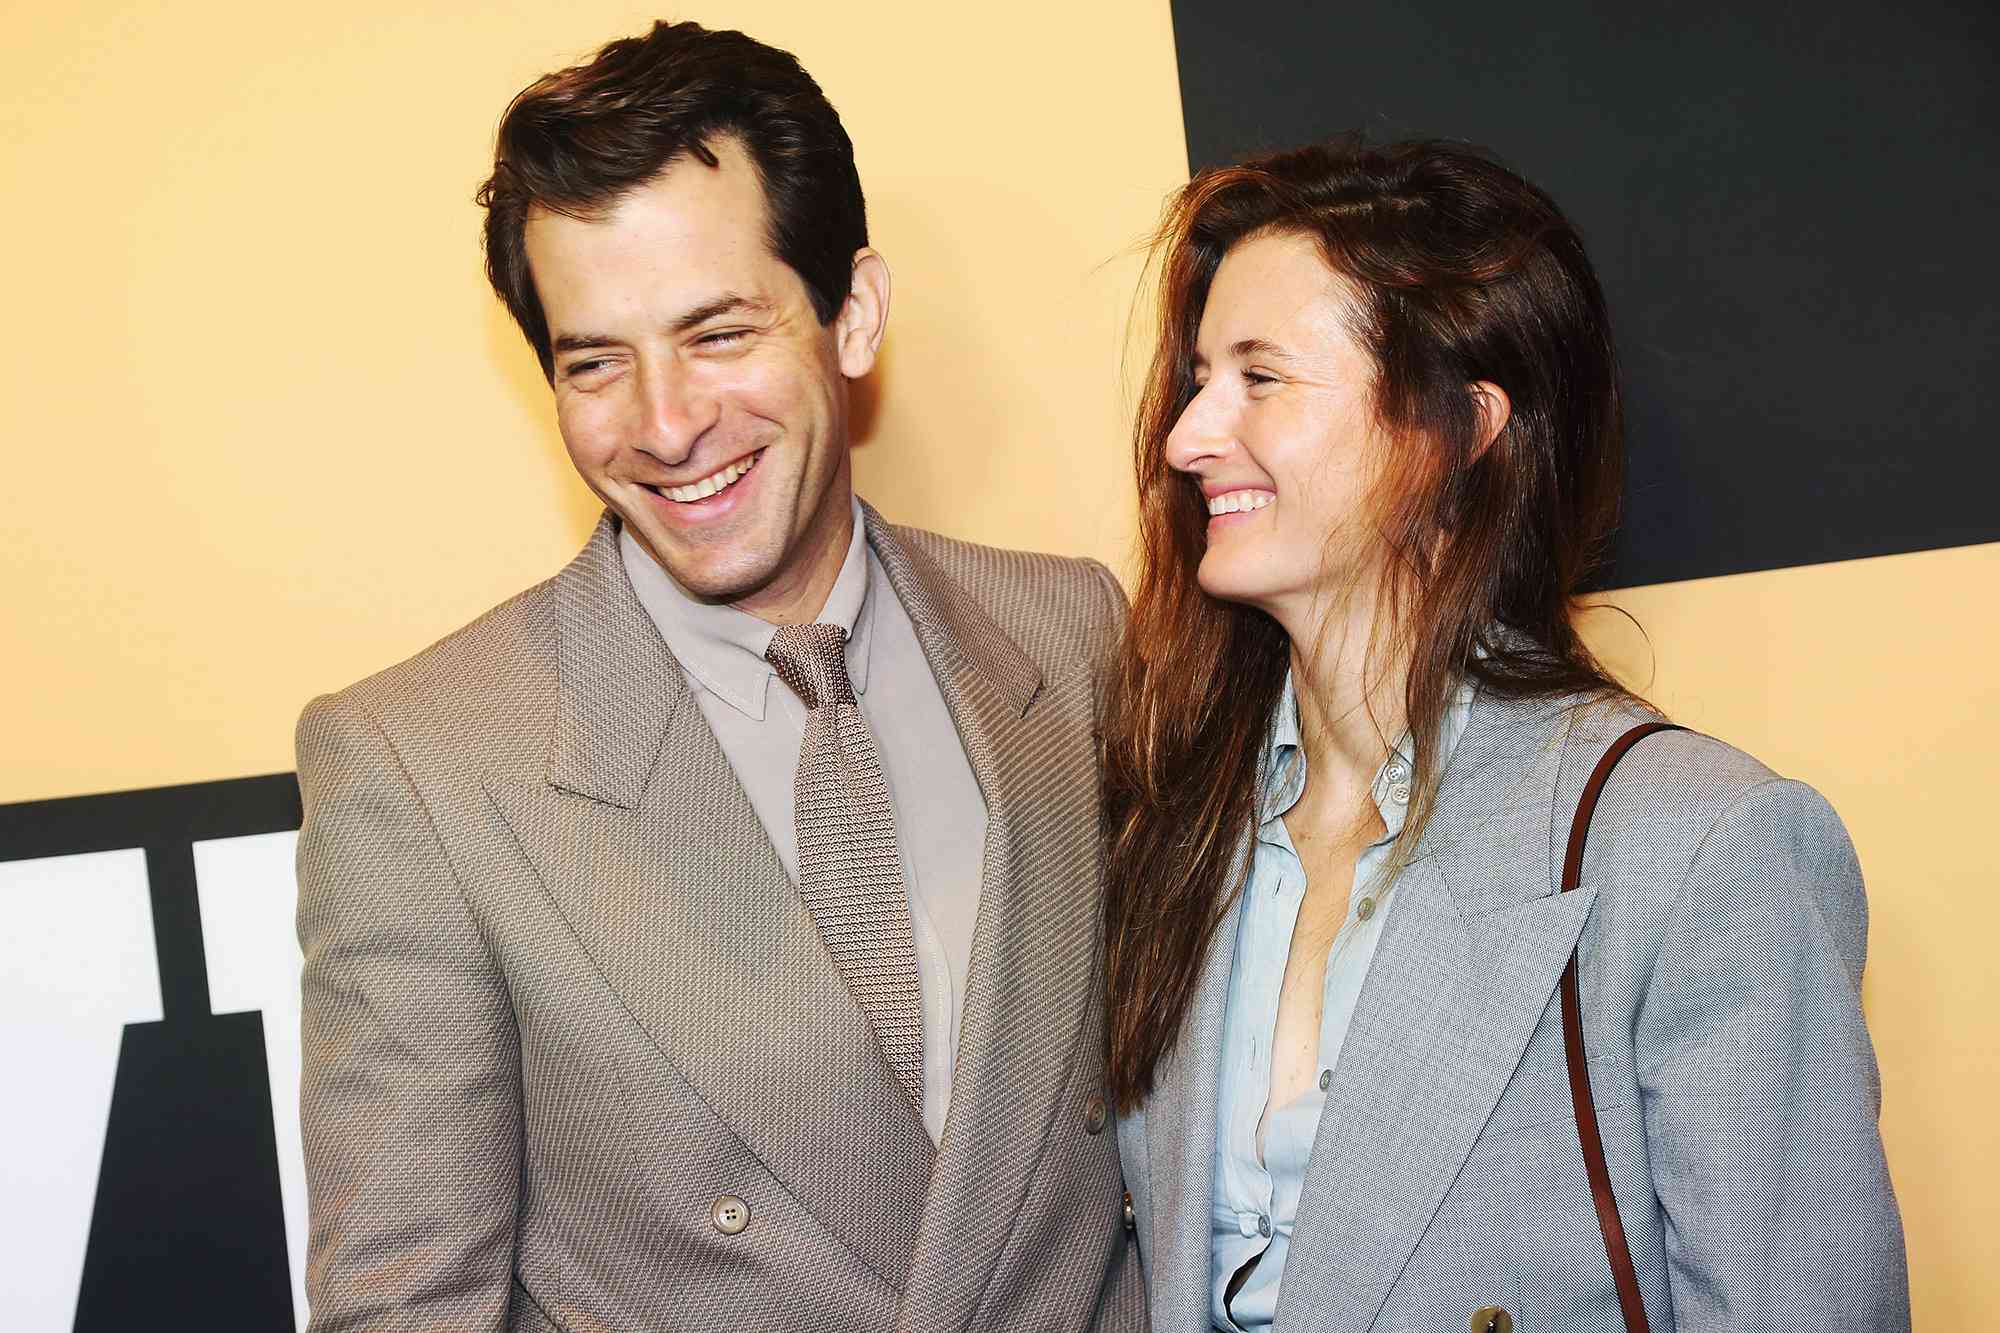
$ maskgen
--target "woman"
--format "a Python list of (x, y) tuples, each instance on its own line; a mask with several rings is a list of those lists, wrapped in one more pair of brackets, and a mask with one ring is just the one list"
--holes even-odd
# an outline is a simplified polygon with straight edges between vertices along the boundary
[[(1721, 743), (1680, 730), (1645, 737), (1602, 789), (1575, 892), (1557, 892), (1572, 822), (1588, 778), (1615, 738), (1655, 715), (1612, 681), (1571, 628), (1572, 601), (1614, 522), (1623, 462), (1617, 370), (1602, 295), (1575, 231), (1543, 192), (1458, 145), (1332, 143), (1201, 175), (1176, 198), (1160, 234), (1162, 333), (1136, 431), (1144, 564), (1107, 713), (1111, 1090), (1157, 1330), (1595, 1330), (1636, 1327), (1611, 1271), (1621, 1222), (1640, 1317), (1658, 1329), (1907, 1328), (1902, 1231), (1877, 1132), (1877, 1072), (1859, 1004), (1866, 903), (1849, 839), (1823, 799)], [(1596, 1211), (1572, 1097), (1557, 984), (1573, 951), (1579, 961), (1583, 1067), (1615, 1208)]]

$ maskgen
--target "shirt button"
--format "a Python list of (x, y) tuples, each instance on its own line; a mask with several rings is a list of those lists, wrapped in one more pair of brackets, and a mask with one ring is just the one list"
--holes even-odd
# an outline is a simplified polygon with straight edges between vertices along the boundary
[(1391, 786), (1388, 793), (1392, 802), (1399, 805), (1406, 805), (1411, 795), (1409, 786), (1402, 782), (1398, 782)]
[(1371, 918), (1375, 910), (1375, 900), (1371, 897), (1363, 897), (1357, 905), (1357, 915), (1360, 920), (1365, 922)]
[(1398, 785), (1406, 783), (1409, 775), (1407, 768), (1399, 762), (1393, 762), (1387, 766), (1386, 775), (1391, 785)]
[(1272, 1225), (1269, 1216), (1259, 1215), (1257, 1222), (1257, 1230), (1260, 1237), (1269, 1238), (1272, 1234)]
[(1105, 1100), (1100, 1096), (1094, 1096), (1089, 1099), (1085, 1110), (1084, 1125), (1087, 1134), (1095, 1135), (1101, 1132), (1107, 1123), (1108, 1111)]
[(1329, 1068), (1321, 1071), (1318, 1082), (1318, 1086), (1322, 1092), (1327, 1091), (1330, 1087), (1333, 1071)]
[(724, 1235), (736, 1235), (746, 1229), (749, 1219), (749, 1208), (746, 1202), (739, 1197), (726, 1195), (718, 1198), (713, 1205), (711, 1217), (715, 1230)]

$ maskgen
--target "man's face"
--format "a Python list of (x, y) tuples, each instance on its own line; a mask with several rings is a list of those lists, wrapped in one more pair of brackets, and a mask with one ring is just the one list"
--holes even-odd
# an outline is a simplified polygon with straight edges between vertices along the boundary
[[(685, 156), (592, 222), (535, 210), (525, 228), (526, 253), (552, 338), (554, 390), (561, 434), (578, 472), (668, 573), (696, 597), (759, 608), (781, 605), (836, 573), (850, 534), (847, 380), (871, 368), (883, 311), (870, 309), (868, 294), (850, 300), (828, 327), (819, 322), (801, 277), (770, 250), (764, 194), (754, 165), (734, 139), (716, 140), (717, 168)], [(880, 275), (880, 305), (886, 306), (886, 271)], [(882, 262), (866, 250), (856, 264)]]

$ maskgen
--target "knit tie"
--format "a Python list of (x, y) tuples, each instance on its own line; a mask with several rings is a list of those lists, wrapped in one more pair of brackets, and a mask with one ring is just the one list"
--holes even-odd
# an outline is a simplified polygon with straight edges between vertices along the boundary
[(845, 661), (845, 631), (828, 623), (780, 627), (765, 654), (778, 675), (809, 709), (801, 745), (795, 788), (795, 827), (798, 850), (799, 890), (839, 973), (874, 1030), (883, 1053), (918, 1114), (922, 1114), (924, 1081), (920, 996), (911, 923), (899, 858), (892, 805), (877, 749), (858, 708)]

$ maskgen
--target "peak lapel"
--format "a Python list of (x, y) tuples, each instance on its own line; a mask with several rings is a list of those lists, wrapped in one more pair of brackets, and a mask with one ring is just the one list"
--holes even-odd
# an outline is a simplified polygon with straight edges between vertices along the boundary
[(1048, 681), (1012, 640), (924, 553), (906, 544), (871, 510), (865, 510), (870, 540), (910, 618), (956, 725), (988, 810), (981, 892), (950, 1104), (899, 1328), (933, 1333), (964, 1328), (974, 1316), (988, 1277), (1001, 1256), (1056, 1116), (1083, 1114), (1062, 1098), (1090, 1002), (1099, 937), (1099, 833), (1091, 684), (1086, 667)]
[(1396, 882), (1394, 904), (1333, 1076), (1309, 1163), (1275, 1324), (1278, 1329), (1307, 1327), (1369, 1328), (1461, 1168), (1523, 1055), (1585, 921), (1594, 892), (1557, 895), (1549, 873), (1547, 832), (1565, 731), (1560, 708), (1500, 702), (1481, 696), (1448, 769), (1436, 810), (1417, 855)]
[(688, 693), (681, 669), (638, 601), (622, 568), (615, 521), (608, 512), (600, 521), (583, 550), (557, 577), (559, 691), (547, 773), (551, 785), (624, 809), (636, 808), (667, 730)]
[(933, 1148), (852, 997), (839, 980), (816, 929), (669, 650), (630, 589), (608, 520), (560, 580), (561, 687), (546, 784), (493, 782), (488, 789), (591, 965), (672, 1067), (795, 1198), (891, 1285), (902, 1287), (929, 1181)]

